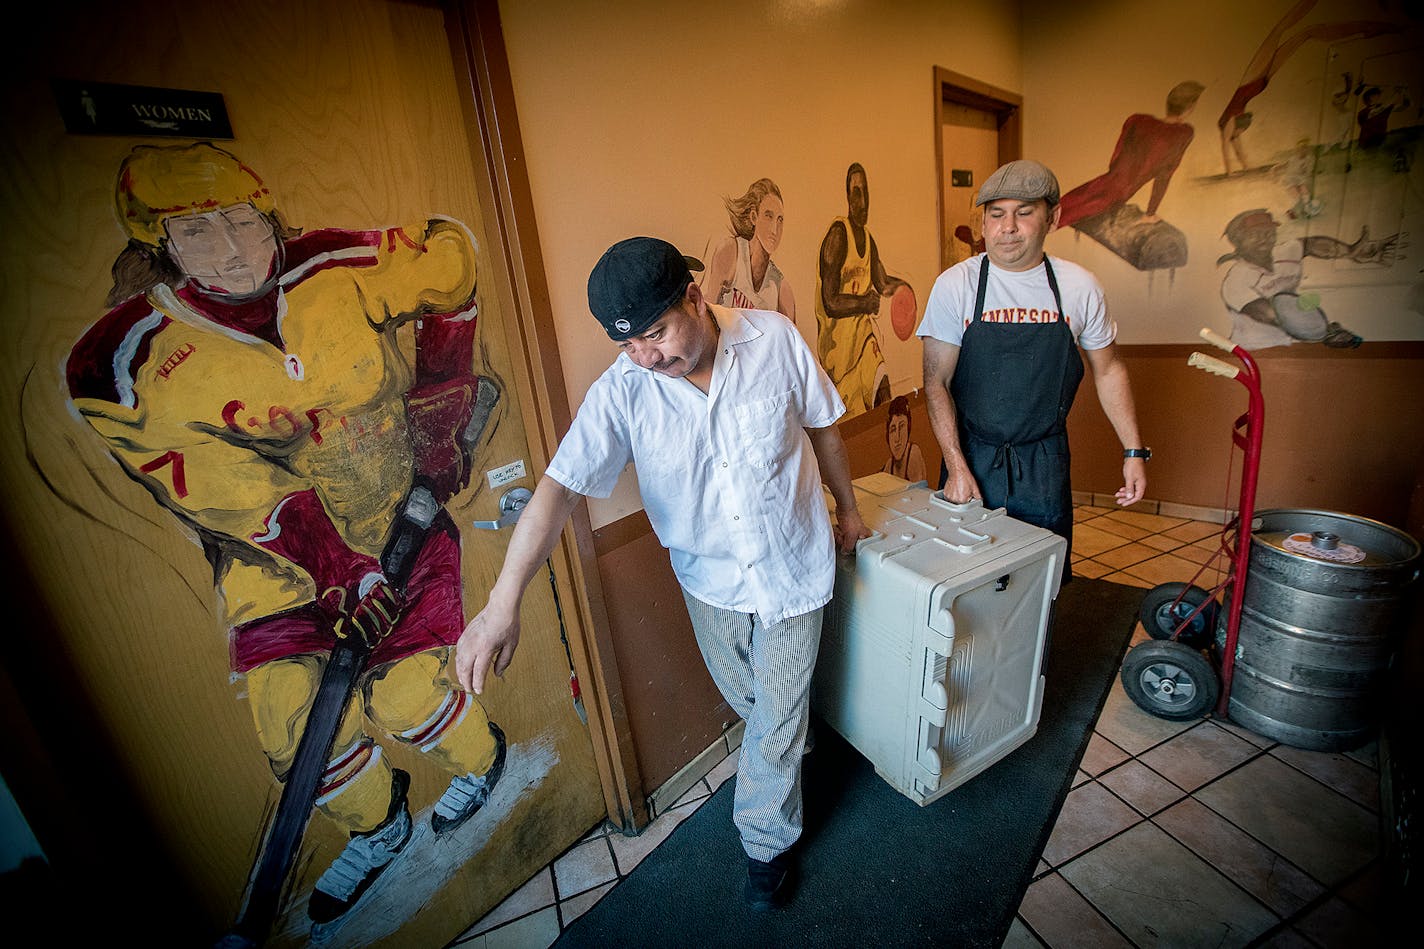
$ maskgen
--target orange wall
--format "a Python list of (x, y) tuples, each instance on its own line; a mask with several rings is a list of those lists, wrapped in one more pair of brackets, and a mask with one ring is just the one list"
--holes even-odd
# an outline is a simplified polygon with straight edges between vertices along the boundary
[[(672, 29), (666, 0), (630, 0), (608, 5), (579, 0), (503, 1), (500, 6), (561, 358), (572, 410), (616, 352), (587, 310), (586, 281), (594, 262), (613, 241), (637, 234), (660, 235), (696, 257), (730, 230), (723, 199), (765, 175), (777, 183), (785, 201), (786, 230), (773, 259), (794, 291), (798, 327), (814, 348), (818, 328), (814, 307), (819, 246), (832, 220), (846, 213), (845, 174), (851, 161), (865, 166), (871, 197), (868, 223), (888, 272), (911, 283), (922, 307), (939, 269), (934, 68), (943, 67), (1009, 91), (1021, 88), (1019, 6), (988, 0), (811, 3), (782, 0), (731, 0), (678, 13)], [(905, 394), (920, 385), (920, 343), (883, 331), (880, 340), (894, 394)], [(634, 478), (625, 475), (611, 498), (589, 500), (590, 520), (596, 529), (641, 509)]]

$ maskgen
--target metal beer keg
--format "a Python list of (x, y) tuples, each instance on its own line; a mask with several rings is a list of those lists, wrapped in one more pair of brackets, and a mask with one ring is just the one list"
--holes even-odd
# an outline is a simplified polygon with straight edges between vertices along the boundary
[[(1325, 751), (1351, 751), (1376, 736), (1387, 690), (1386, 675), (1418, 586), (1421, 545), (1408, 534), (1372, 520), (1329, 511), (1280, 509), (1259, 512), (1255, 518), (1229, 705), (1229, 719), (1256, 733), (1294, 747)], [(1225, 621), (1217, 629), (1217, 649), (1224, 648)]]

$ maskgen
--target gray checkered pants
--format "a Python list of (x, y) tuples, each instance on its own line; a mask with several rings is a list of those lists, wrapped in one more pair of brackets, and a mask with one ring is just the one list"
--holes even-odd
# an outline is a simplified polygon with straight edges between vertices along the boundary
[(822, 613), (820, 608), (767, 627), (754, 615), (712, 607), (683, 591), (697, 641), (712, 678), (727, 702), (746, 724), (739, 760), (733, 814), (746, 853), (756, 860), (767, 861), (790, 848), (801, 835), (803, 814), (801, 787), (802, 753), (808, 726), (810, 688), (820, 640)]

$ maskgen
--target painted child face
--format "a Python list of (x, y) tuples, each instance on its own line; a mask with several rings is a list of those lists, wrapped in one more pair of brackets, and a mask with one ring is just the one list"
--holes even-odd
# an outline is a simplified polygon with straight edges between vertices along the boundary
[(168, 238), (166, 251), (188, 277), (208, 291), (236, 297), (243, 297), (260, 291), (272, 276), (276, 263), (277, 240), (270, 222), (248, 203), (215, 210), (172, 217), (165, 222)]
[(905, 455), (908, 445), (909, 420), (907, 416), (899, 414), (890, 416), (887, 432), (887, 441), (891, 457), (898, 459)]

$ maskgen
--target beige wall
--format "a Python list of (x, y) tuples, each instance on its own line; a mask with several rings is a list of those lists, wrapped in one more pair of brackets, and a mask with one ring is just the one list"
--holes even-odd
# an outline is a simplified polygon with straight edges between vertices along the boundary
[[(844, 179), (850, 161), (865, 165), (871, 193), (869, 224), (888, 271), (911, 282), (922, 304), (939, 269), (933, 68), (938, 65), (1005, 89), (1020, 89), (1019, 17), (1015, 5), (987, 2), (810, 3), (803, 0), (736, 0), (704, 7), (675, 7), (647, 0), (610, 5), (586, 0), (500, 3), (562, 359), (573, 409), (616, 352), (587, 310), (586, 278), (601, 252), (616, 240), (644, 232), (667, 238), (694, 256), (729, 229), (721, 199), (765, 175), (778, 183), (786, 202), (785, 236), (775, 258), (794, 290), (801, 332), (814, 344), (815, 263), (820, 242), (833, 218), (845, 214)], [(896, 395), (920, 385), (919, 343), (885, 335), (887, 366)], [(590, 502), (596, 528), (642, 508), (631, 478), (625, 477), (611, 500)]]

